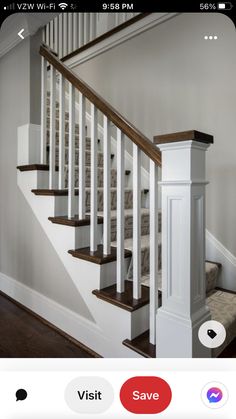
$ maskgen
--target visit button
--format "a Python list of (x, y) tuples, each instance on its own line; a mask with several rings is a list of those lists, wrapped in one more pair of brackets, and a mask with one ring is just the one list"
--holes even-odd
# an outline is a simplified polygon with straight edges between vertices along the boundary
[(162, 412), (168, 407), (170, 403), (172, 398), (172, 394), (171, 389), (168, 383), (164, 380), (158, 377), (152, 376), (138, 376), (128, 379), (122, 386), (120, 392), (120, 398), (121, 402), (125, 409), (132, 413), (139, 414), (157, 414)]

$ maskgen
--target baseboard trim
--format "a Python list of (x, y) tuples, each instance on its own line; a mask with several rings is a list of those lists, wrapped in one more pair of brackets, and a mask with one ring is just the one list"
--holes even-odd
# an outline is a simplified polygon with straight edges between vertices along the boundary
[(208, 230), (206, 230), (206, 258), (210, 260), (215, 260), (223, 265), (220, 271), (219, 279), (216, 285), (230, 291), (236, 291), (236, 257)]
[(0, 291), (21, 305), (27, 310), (32, 312), (35, 316), (48, 323), (59, 332), (68, 338), (77, 341), (77, 344), (81, 342), (81, 347), (85, 346), (85, 350), (90, 351), (91, 355), (95, 357), (100, 357), (95, 350), (94, 346), (97, 337), (100, 341), (105, 339), (99, 327), (95, 324), (56, 302), (40, 293), (1, 272), (0, 273)]
[(89, 353), (92, 358), (101, 358), (101, 356), (86, 346), (57, 327), (25, 306), (14, 299), (12, 298), (8, 295), (1, 291), (0, 290), (0, 295), (11, 302), (18, 307), (28, 313), (36, 319), (54, 331), (58, 334), (59, 334), (79, 348), (84, 350)]

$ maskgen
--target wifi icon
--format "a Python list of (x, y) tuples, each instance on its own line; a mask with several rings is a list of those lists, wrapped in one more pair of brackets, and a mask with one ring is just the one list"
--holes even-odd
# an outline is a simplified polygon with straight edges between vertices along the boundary
[(63, 10), (65, 10), (68, 6), (68, 4), (66, 3), (60, 3), (58, 6)]

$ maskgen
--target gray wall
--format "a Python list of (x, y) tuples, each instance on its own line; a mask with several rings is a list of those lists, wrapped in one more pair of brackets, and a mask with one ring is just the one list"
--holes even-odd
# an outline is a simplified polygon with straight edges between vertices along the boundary
[(26, 39), (0, 59), (0, 198), (0, 272), (5, 274), (19, 281), (76, 312), (83, 310), (86, 317), (86, 308), (64, 267), (25, 199), (17, 186), (17, 127), (30, 122), (39, 124), (40, 112), (40, 59), (38, 54), (40, 38), (37, 34), (35, 37)]
[[(78, 74), (151, 139), (157, 134), (193, 129), (200, 130), (214, 135), (215, 143), (208, 152), (207, 161), (207, 174), (210, 184), (207, 188), (207, 228), (226, 248), (236, 255), (236, 236), (235, 232), (236, 220), (236, 137), (236, 42), (235, 29), (231, 20), (220, 14), (186, 14), (178, 16), (79, 66), (76, 70)], [(218, 35), (218, 41), (204, 40), (204, 35)]]
[(30, 122), (34, 124), (40, 124), (41, 106), (40, 100), (41, 92), (41, 82), (40, 84), (41, 76), (41, 58), (39, 53), (39, 49), (41, 42), (42, 36), (39, 30), (34, 37), (33, 35), (30, 39), (30, 85)]

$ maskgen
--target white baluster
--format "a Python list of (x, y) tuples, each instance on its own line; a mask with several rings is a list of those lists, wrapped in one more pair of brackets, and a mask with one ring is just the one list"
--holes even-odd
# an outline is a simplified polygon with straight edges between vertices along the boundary
[(68, 53), (71, 53), (73, 49), (73, 15), (74, 14), (70, 13), (68, 15)]
[(58, 54), (58, 40), (59, 36), (58, 29), (58, 18), (57, 16), (54, 20), (54, 49), (57, 54)]
[(121, 13), (117, 13), (118, 16), (117, 21), (118, 22), (117, 25), (119, 25), (123, 23), (123, 15), (125, 14)]
[(73, 51), (77, 49), (78, 47), (78, 15), (79, 14), (75, 13), (73, 15)]
[(50, 46), (50, 25), (49, 22), (46, 26), (46, 37), (45, 42), (47, 46)]
[(42, 32), (42, 42), (45, 43), (46, 41), (46, 27), (43, 27)]
[(156, 318), (158, 306), (158, 222), (159, 224), (158, 215), (158, 167), (150, 158), (150, 207), (150, 222), (149, 220), (150, 228), (150, 309), (149, 307), (150, 315), (150, 334), (149, 339), (151, 344), (156, 345)]
[(84, 44), (87, 44), (88, 43), (90, 39), (89, 40), (90, 36), (90, 18), (89, 13), (84, 13)]
[(52, 189), (56, 187), (55, 166), (55, 119), (56, 97), (56, 72), (55, 68), (51, 65), (50, 76), (50, 140), (49, 161), (49, 188)]
[(98, 37), (101, 33), (100, 25), (101, 19), (101, 13), (96, 13), (96, 37)]
[(50, 22), (50, 47), (53, 51), (54, 49), (54, 22), (52, 19)]
[(41, 57), (41, 164), (46, 164), (46, 137), (47, 107), (47, 62), (44, 57)]
[(115, 13), (115, 26), (118, 26), (119, 24), (119, 13)]
[(124, 134), (117, 128), (117, 292), (120, 293), (124, 292), (125, 278), (124, 253), (124, 185)]
[(75, 175), (74, 171), (75, 163), (75, 89), (73, 85), (69, 82), (69, 148), (68, 171), (68, 218), (70, 219), (74, 217), (75, 213), (75, 197), (74, 193), (75, 189)]
[(128, 17), (126, 16), (129, 14), (125, 13), (120, 14), (122, 15), (121, 18), (123, 24), (125, 21), (127, 21)]
[(63, 13), (63, 56), (66, 56), (68, 53), (68, 32), (67, 17), (67, 13)]
[(98, 194), (97, 187), (97, 108), (91, 103), (91, 186), (90, 193), (91, 193), (90, 202), (90, 251), (94, 253), (97, 249), (97, 192)]
[(84, 13), (79, 13), (79, 48), (83, 46), (84, 44)]
[(125, 21), (126, 17), (126, 14), (124, 13), (120, 13), (120, 18), (119, 16), (120, 24), (121, 24)]
[(58, 51), (60, 60), (63, 56), (63, 14), (60, 14), (59, 17), (59, 46)]
[(93, 40), (96, 36), (96, 13), (90, 13), (90, 34), (89, 41)]
[(111, 141), (110, 122), (106, 116), (104, 116), (104, 127), (103, 125), (104, 133), (104, 161), (103, 184), (104, 197), (103, 208), (103, 252), (106, 256), (111, 253), (111, 244), (110, 246), (111, 238), (111, 231), (110, 206), (111, 208), (110, 199), (111, 190), (110, 192), (111, 181), (110, 170)]
[(140, 241), (141, 233), (141, 170), (140, 172), (141, 164), (141, 151), (137, 145), (133, 143), (133, 298), (138, 300), (141, 296), (141, 239)]
[(65, 167), (65, 80), (61, 73), (60, 75), (59, 84), (59, 139), (59, 189), (63, 189), (65, 186), (64, 165)]
[(80, 93), (79, 94), (79, 219), (85, 219), (85, 192), (86, 194), (85, 187), (85, 142), (86, 138), (85, 125), (85, 115), (86, 111), (85, 106), (85, 96)]

